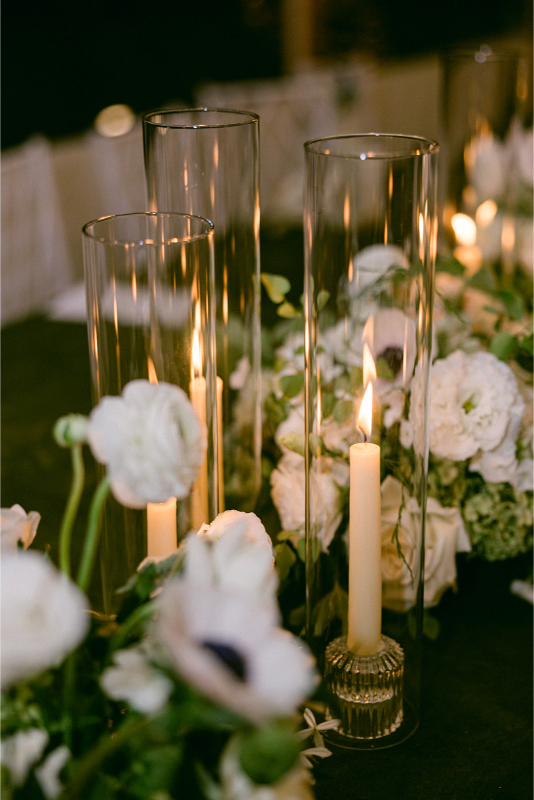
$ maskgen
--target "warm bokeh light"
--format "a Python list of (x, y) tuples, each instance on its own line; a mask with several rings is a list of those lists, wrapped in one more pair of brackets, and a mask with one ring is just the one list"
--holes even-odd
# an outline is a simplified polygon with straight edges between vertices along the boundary
[(148, 356), (148, 376), (150, 384), (158, 384), (157, 376), (154, 364), (151, 358)]
[(357, 421), (357, 426), (363, 433), (366, 441), (370, 441), (372, 430), (372, 411), (373, 395), (372, 382), (369, 382), (360, 406)]
[(474, 220), (466, 214), (461, 213), (457, 213), (452, 216), (451, 224), (457, 240), (460, 245), (471, 246), (475, 244), (476, 240), (476, 225)]
[(497, 205), (492, 199), (488, 199), (477, 208), (475, 216), (477, 224), (483, 227), (488, 226), (493, 220), (497, 212)]
[(134, 127), (136, 119), (135, 114), (129, 106), (121, 104), (116, 104), (107, 107), (100, 111), (95, 120), (94, 126), (96, 130), (100, 135), (110, 138), (124, 135), (130, 131)]

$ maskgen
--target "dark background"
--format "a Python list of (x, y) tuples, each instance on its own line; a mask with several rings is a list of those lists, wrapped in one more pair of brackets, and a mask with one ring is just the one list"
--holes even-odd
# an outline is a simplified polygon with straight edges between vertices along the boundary
[[(19, 144), (35, 133), (42, 133), (53, 139), (77, 133), (89, 128), (100, 109), (115, 103), (125, 103), (139, 113), (179, 99), (190, 105), (195, 86), (204, 81), (220, 81), (281, 76), (283, 69), (281, 30), (281, 0), (97, 0), (88, 4), (73, 0), (4, 0), (2, 7), (3, 29), (2, 148)], [(413, 56), (471, 40), (477, 42), (516, 30), (530, 38), (532, 30), (532, 5), (530, 0), (448, 0), (424, 5), (414, 0), (315, 0), (314, 57), (341, 57), (350, 50), (385, 60)]]

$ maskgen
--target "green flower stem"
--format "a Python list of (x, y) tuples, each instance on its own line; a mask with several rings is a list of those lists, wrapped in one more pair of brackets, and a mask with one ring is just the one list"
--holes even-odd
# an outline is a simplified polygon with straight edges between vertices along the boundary
[(132, 630), (138, 625), (153, 616), (156, 608), (156, 604), (153, 600), (140, 606), (133, 611), (110, 641), (109, 649), (111, 653), (120, 648), (125, 641)]
[(72, 530), (78, 509), (83, 489), (85, 477), (85, 471), (81, 444), (74, 444), (71, 448), (72, 471), (73, 471), (71, 487), (61, 526), (60, 535), (60, 551), (59, 556), (60, 564), (60, 568), (69, 578), (71, 573), (70, 560), (70, 551)]
[(69, 655), (65, 662), (63, 676), (63, 707), (65, 731), (65, 743), (70, 750), (72, 750), (72, 739), (73, 717), (72, 700), (74, 696), (75, 682), (75, 668), (76, 650)]
[(63, 800), (78, 800), (83, 796), (82, 791), (90, 781), (96, 777), (100, 767), (105, 760), (124, 745), (130, 737), (134, 736), (152, 723), (153, 718), (142, 717), (128, 718), (113, 736), (106, 734), (99, 743), (81, 762), (70, 785), (64, 790), (60, 796)]
[(104, 507), (110, 488), (110, 480), (106, 475), (98, 486), (93, 497), (90, 509), (87, 529), (81, 563), (78, 574), (77, 583), (82, 591), (86, 591), (91, 575), (97, 548), (101, 526), (101, 520)]

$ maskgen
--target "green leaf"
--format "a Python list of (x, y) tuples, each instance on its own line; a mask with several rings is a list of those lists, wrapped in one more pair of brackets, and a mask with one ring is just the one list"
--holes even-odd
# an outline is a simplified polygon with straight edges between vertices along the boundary
[(378, 358), (376, 361), (376, 367), (377, 377), (386, 380), (394, 380), (396, 376), (391, 368), (386, 361), (382, 358)]
[(296, 397), (301, 391), (304, 385), (304, 373), (298, 373), (294, 375), (287, 375), (280, 378), (279, 385), (285, 397), (290, 398)]
[(261, 273), (261, 281), (263, 284), (271, 301), (278, 304), (283, 302), (287, 293), (291, 287), (289, 280), (283, 276), (266, 273)]
[(504, 302), (508, 316), (513, 320), (521, 320), (525, 313), (525, 309), (524, 302), (521, 296), (515, 293), (508, 291), (498, 291), (497, 296)]
[(305, 455), (305, 434), (301, 433), (290, 433), (279, 437), (280, 443), (289, 450), (303, 456)]
[(334, 394), (327, 392), (323, 392), (321, 395), (321, 414), (323, 419), (324, 419), (331, 415), (333, 411), (336, 401)]
[(285, 300), (277, 309), (277, 314), (281, 317), (288, 319), (300, 316), (300, 312), (293, 306), (293, 304)]
[(263, 727), (248, 731), (240, 738), (239, 749), (239, 758), (241, 766), (245, 772), (256, 784), (269, 784), (273, 783), (283, 776), (297, 761), (300, 750), (300, 746), (295, 737), (291, 727), (280, 722), (274, 722)]
[(280, 580), (283, 581), (287, 578), (292, 567), (296, 560), (296, 555), (292, 547), (285, 542), (281, 542), (275, 546), (275, 562), (280, 576)]
[(353, 406), (353, 402), (349, 400), (344, 401), (338, 401), (334, 408), (333, 414), (334, 418), (337, 423), (341, 424), (348, 420), (354, 412)]
[(528, 336), (524, 337), (521, 343), (521, 349), (526, 353), (530, 355), (534, 355), (533, 342), (533, 335), (531, 332)]
[(312, 433), (309, 436), (309, 444), (310, 452), (314, 455), (319, 455), (324, 451), (324, 446), (322, 438), (316, 434)]
[(300, 559), (304, 564), (306, 560), (306, 542), (304, 537), (297, 542), (297, 549), (298, 555)]
[(482, 267), (471, 277), (467, 283), (467, 285), (481, 290), (488, 293), (493, 294), (496, 290), (496, 282), (493, 273), (486, 267)]
[(438, 257), (436, 264), (436, 272), (446, 272), (452, 275), (459, 276), (463, 276), (465, 272), (465, 267), (459, 260), (453, 257)]
[(490, 345), (490, 351), (501, 360), (506, 361), (519, 351), (519, 342), (518, 337), (503, 331), (501, 331), (494, 336)]
[(297, 533), (297, 531), (293, 530), (283, 530), (279, 532), (278, 532), (276, 536), (277, 542), (280, 543), (286, 541)]
[(425, 610), (423, 618), (423, 634), (429, 639), (434, 641), (439, 637), (440, 633), (440, 622), (436, 618), (432, 616)]
[(326, 290), (319, 291), (317, 298), (317, 307), (320, 312), (323, 309), (327, 303), (330, 297), (330, 293)]

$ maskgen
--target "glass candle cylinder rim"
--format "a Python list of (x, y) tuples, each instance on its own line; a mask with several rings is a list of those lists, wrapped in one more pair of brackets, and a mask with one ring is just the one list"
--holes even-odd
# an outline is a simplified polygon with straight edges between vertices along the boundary
[[(311, 155), (334, 157), (347, 159), (360, 160), (403, 159), (438, 154), (440, 145), (435, 141), (421, 136), (392, 133), (382, 133), (370, 132), (365, 133), (337, 135), (322, 137), (308, 141), (304, 144), (305, 152)], [(324, 149), (330, 143), (341, 143), (362, 142), (369, 139), (367, 147), (353, 152), (337, 152)], [(413, 143), (413, 147), (404, 150), (398, 149), (393, 152), (389, 150), (382, 153), (370, 149), (372, 143), (378, 141), (382, 142), (389, 141), (396, 143), (405, 142), (406, 144)]]
[[(520, 51), (512, 49), (503, 49), (489, 53), (482, 52), (480, 48), (474, 47), (455, 48), (445, 49), (441, 51), (441, 56), (443, 60), (450, 61), (474, 61), (478, 64), (508, 61), (520, 58)], [(475, 58), (480, 55), (480, 59)]]
[[(189, 108), (187, 107), (182, 107), (151, 111), (143, 114), (142, 121), (148, 125), (152, 125), (156, 127), (178, 129), (183, 129), (222, 128), (235, 127), (259, 123), (259, 116), (253, 112), (231, 109), (222, 108), (200, 107)], [(196, 113), (200, 116), (204, 114), (210, 114), (218, 115), (222, 114), (237, 115), (238, 119), (232, 121), (218, 122), (213, 122), (197, 124), (172, 122), (167, 119), (156, 120), (157, 117), (164, 117), (169, 118), (173, 115), (186, 114), (192, 114)]]
[[(164, 243), (173, 244), (180, 244), (186, 242), (191, 242), (213, 235), (215, 225), (208, 219), (200, 216), (177, 212), (153, 212), (143, 211), (112, 215), (107, 215), (93, 220), (85, 224), (82, 229), (82, 234), (86, 237), (102, 244), (133, 246), (156, 244), (160, 245)], [(109, 238), (97, 235), (95, 230), (90, 230), (98, 225), (127, 218), (131, 219), (136, 218), (145, 219), (152, 218), (167, 219), (176, 221), (187, 219), (199, 224), (199, 231), (180, 237), (173, 235), (164, 242), (160, 241), (156, 243), (148, 240), (132, 240), (132, 238)]]

